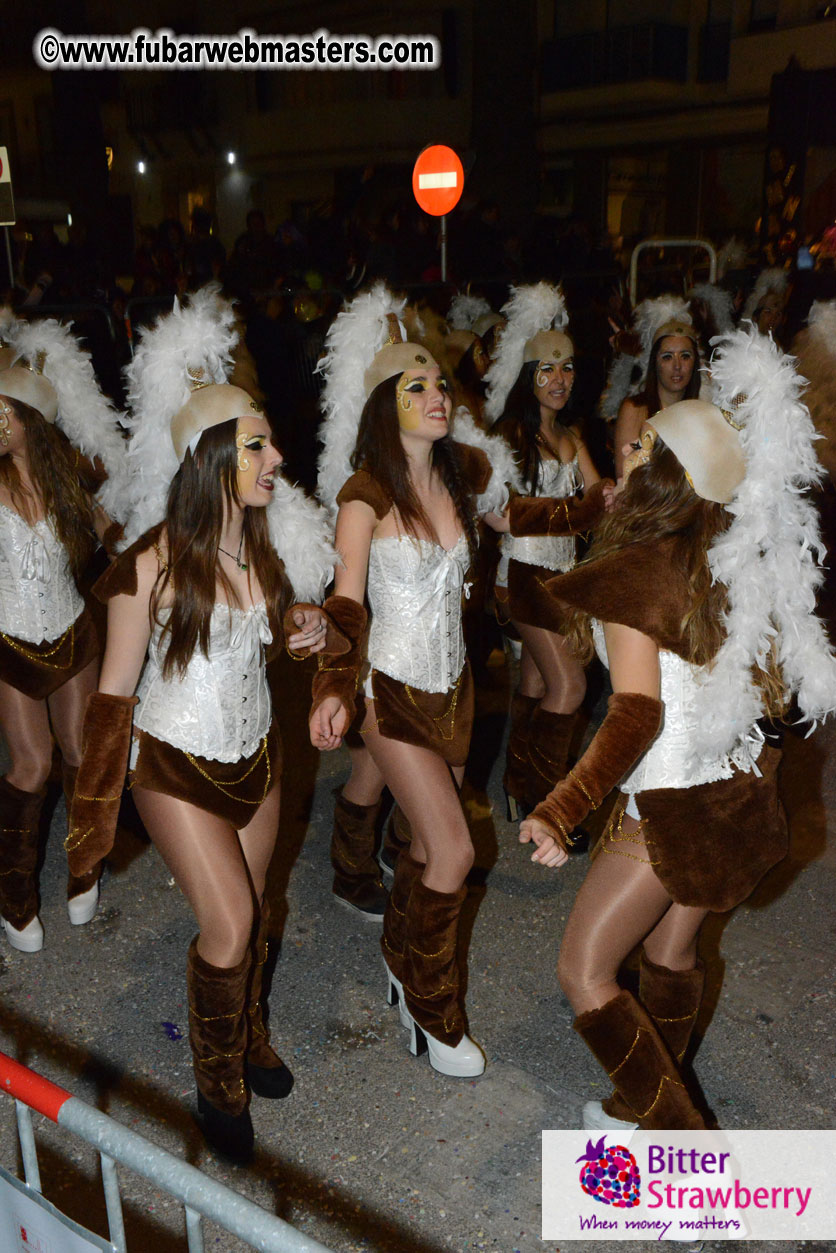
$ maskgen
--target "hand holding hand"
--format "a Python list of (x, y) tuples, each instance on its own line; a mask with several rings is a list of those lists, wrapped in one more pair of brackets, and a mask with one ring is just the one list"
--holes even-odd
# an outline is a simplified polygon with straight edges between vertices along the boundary
[(311, 744), (321, 751), (330, 751), (340, 746), (349, 724), (349, 714), (344, 705), (337, 696), (327, 696), (317, 707), (312, 714), (309, 725)]
[(327, 621), (324, 615), (316, 608), (298, 606), (291, 610), (291, 618), (300, 631), (288, 637), (287, 646), (290, 650), (307, 650), (307, 655), (319, 652), (325, 647), (327, 627)]

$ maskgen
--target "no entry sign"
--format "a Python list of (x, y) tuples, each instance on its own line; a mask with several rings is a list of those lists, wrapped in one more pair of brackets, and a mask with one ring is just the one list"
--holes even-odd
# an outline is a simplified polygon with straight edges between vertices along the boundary
[(445, 145), (433, 145), (426, 148), (419, 156), (414, 166), (412, 182), (414, 195), (420, 208), (430, 215), (442, 216), (450, 212), (458, 202), (463, 191), (464, 175), (461, 161), (455, 151)]

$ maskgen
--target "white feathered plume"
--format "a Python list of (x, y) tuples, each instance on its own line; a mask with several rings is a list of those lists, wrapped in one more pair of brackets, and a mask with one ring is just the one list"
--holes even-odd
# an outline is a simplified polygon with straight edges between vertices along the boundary
[(805, 398), (814, 426), (823, 439), (818, 450), (820, 457), (832, 479), (836, 482), (836, 300), (814, 303), (808, 316), (808, 326), (797, 335), (792, 348), (798, 360), (798, 368), (809, 384)]
[(717, 252), (717, 276), (721, 281), (728, 272), (745, 269), (747, 264), (747, 251), (745, 243), (733, 235)]
[(692, 325), (692, 318), (686, 302), (681, 296), (670, 294), (647, 299), (636, 307), (633, 317), (633, 329), (639, 337), (642, 347), (639, 356), (635, 357), (625, 353), (618, 354), (614, 359), (609, 370), (607, 383), (599, 405), (601, 416), (608, 421), (614, 421), (617, 417), (620, 406), (627, 397), (638, 394), (645, 385), (654, 336), (661, 326), (674, 319)]
[(317, 368), (326, 380), (321, 399), (324, 420), (320, 432), (323, 445), (318, 461), (317, 495), (327, 508), (335, 514), (337, 494), (352, 473), (351, 457), (355, 447), (360, 417), (365, 403), (364, 374), (389, 337), (387, 315), (394, 314), (401, 321), (407, 300), (395, 296), (379, 281), (371, 290), (358, 296), (338, 314), (327, 333), (324, 355)]
[(225, 383), (233, 366), (233, 350), (238, 340), (233, 307), (220, 297), (218, 284), (210, 284), (193, 293), (185, 305), (176, 300), (171, 312), (143, 331), (134, 357), (125, 370), (132, 437), (129, 448), (131, 510), (124, 542), (125, 547), (164, 518), (168, 488), (180, 465), (170, 433), (171, 420), (191, 396), (189, 372), (209, 383)]
[(767, 294), (772, 291), (782, 296), (786, 293), (789, 280), (787, 272), (779, 268), (767, 268), (760, 273), (742, 311), (741, 320), (750, 320)]
[(14, 328), (17, 324), (17, 319), (12, 309), (8, 306), (0, 306), (0, 340), (4, 343), (11, 343), (11, 336)]
[(819, 565), (823, 552), (817, 513), (806, 491), (822, 477), (814, 448), (816, 435), (806, 407), (799, 401), (805, 381), (796, 374), (793, 361), (751, 325), (719, 339), (710, 370), (715, 403), (741, 423), (741, 442), (747, 466), (746, 475), (729, 509), (735, 518), (727, 531), (714, 540), (708, 555), (712, 576), (728, 588), (727, 636), (699, 693), (692, 745), (693, 760), (708, 760), (729, 751), (763, 713), (760, 697), (751, 677), (752, 664), (764, 666), (773, 641), (777, 643), (779, 665), (805, 719), (820, 720), (836, 709), (836, 660), (820, 620), (815, 616), (815, 595), (824, 575)]
[(466, 406), (459, 406), (453, 415), (452, 436), (455, 441), (481, 449), (487, 456), (492, 468), (492, 474), (485, 491), (476, 500), (476, 511), (480, 516), (488, 512), (502, 513), (508, 504), (509, 497), (508, 486), (523, 495), (525, 490), (513, 451), (501, 436), (488, 434), (478, 426)]
[(55, 389), (58, 405), (56, 423), (77, 450), (91, 461), (96, 457), (100, 458), (108, 477), (95, 497), (112, 520), (125, 521), (127, 477), (126, 444), (117, 422), (121, 415), (99, 387), (88, 352), (82, 348), (69, 327), (51, 319), (30, 321), (20, 321), (10, 328), (16, 356), (35, 364), (44, 353), (43, 375)]
[(718, 334), (724, 334), (734, 329), (733, 302), (733, 294), (713, 283), (702, 283), (694, 286), (688, 293), (689, 300), (693, 298), (704, 301), (709, 308)]
[[(169, 486), (179, 466), (170, 431), (171, 420), (191, 396), (189, 372), (207, 382), (225, 384), (233, 367), (233, 354), (238, 338), (233, 307), (219, 295), (219, 286), (210, 284), (191, 295), (186, 306), (176, 301), (173, 310), (144, 332), (134, 359), (126, 370), (133, 436), (130, 447), (131, 491), (132, 510), (123, 546), (127, 546), (164, 517)], [(337, 561), (331, 541), (332, 531), (325, 511), (301, 490), (277, 474), (267, 516), (271, 539), (298, 600), (320, 600)]]
[(568, 314), (561, 289), (546, 282), (540, 282), (535, 285), (512, 288), (510, 298), (501, 311), (507, 317), (507, 324), (502, 332), (495, 357), (484, 378), (486, 389), (485, 414), (492, 423), (502, 415), (508, 395), (522, 368), (525, 343), (539, 332), (548, 329), (565, 330), (568, 322)]
[(448, 314), (447, 320), (452, 330), (461, 330), (472, 331), (475, 321), (479, 317), (492, 312), (489, 302), (483, 297), (460, 293), (453, 298)]

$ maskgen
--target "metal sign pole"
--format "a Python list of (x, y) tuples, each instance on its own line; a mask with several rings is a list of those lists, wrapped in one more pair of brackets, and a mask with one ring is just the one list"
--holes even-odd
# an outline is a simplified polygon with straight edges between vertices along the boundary
[(441, 259), (441, 279), (445, 284), (447, 280), (447, 214), (441, 216), (441, 230), (440, 237)]
[(10, 285), (13, 290), (15, 285), (15, 281), (9, 230), (9, 226), (4, 227), (5, 234), (6, 250)]

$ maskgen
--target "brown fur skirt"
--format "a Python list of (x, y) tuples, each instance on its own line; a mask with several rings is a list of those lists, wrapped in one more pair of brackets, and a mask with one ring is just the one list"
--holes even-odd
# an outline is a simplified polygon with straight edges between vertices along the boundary
[(474, 689), (470, 666), (467, 661), (454, 688), (444, 693), (429, 693), (402, 683), (376, 670), (372, 670), (372, 687), (378, 731), (387, 738), (427, 749), (439, 755), (451, 766), (465, 765), (469, 749), (474, 713)]
[(251, 757), (232, 763), (222, 763), (189, 754), (139, 729), (136, 733), (139, 743), (139, 753), (131, 778), (131, 786), (138, 786), (183, 800), (227, 821), (239, 832), (248, 825), (271, 789), (279, 781), (282, 762), (281, 742), (277, 723), (274, 719), (263, 742)]
[(57, 640), (50, 643), (34, 644), (0, 633), (0, 679), (32, 699), (44, 700), (98, 657), (100, 653), (99, 640), (90, 611), (85, 607), (77, 619)]
[(508, 568), (507, 600), (505, 609), (511, 621), (556, 632), (562, 634), (562, 620), (559, 610), (559, 604), (546, 589), (546, 584), (559, 573), (549, 569), (511, 559)]
[(645, 827), (645, 840), (656, 874), (675, 902), (721, 912), (731, 909), (747, 898), (767, 871), (784, 858), (789, 848), (786, 816), (778, 795), (777, 774), (782, 752), (766, 745), (757, 760), (762, 777), (737, 771), (731, 778), (684, 789), (655, 789), (637, 793), (636, 802)]

